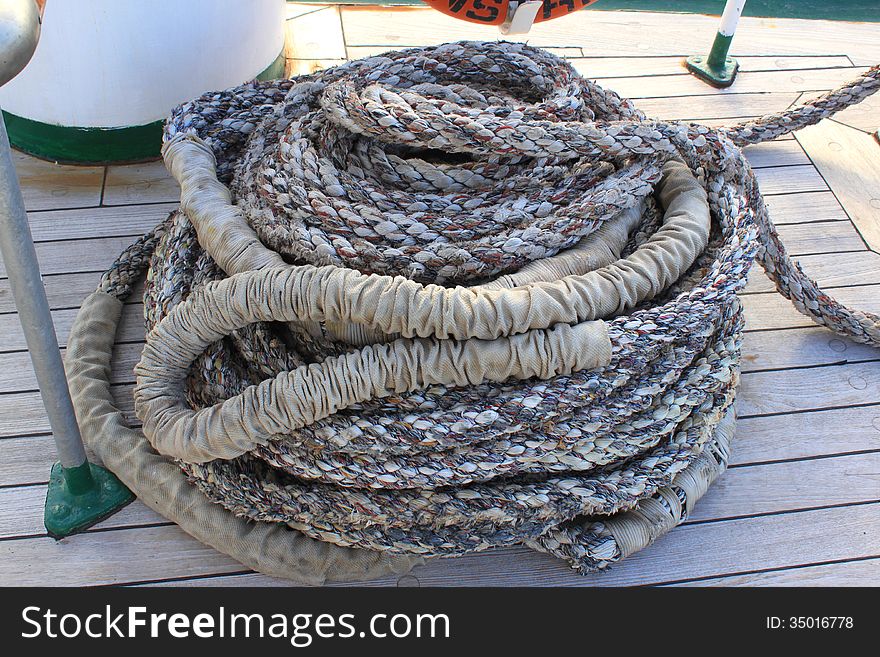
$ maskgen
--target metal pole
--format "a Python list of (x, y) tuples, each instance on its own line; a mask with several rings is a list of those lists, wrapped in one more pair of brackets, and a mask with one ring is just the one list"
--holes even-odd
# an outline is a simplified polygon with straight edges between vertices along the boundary
[(57, 339), (42, 281), (25, 209), (15, 172), (4, 122), (0, 122), (0, 212), (0, 247), (16, 306), (51, 428), (54, 434), (60, 461), (64, 469), (82, 466), (87, 460), (68, 389)]
[[(88, 462), (77, 423), (23, 200), (13, 163), (5, 122), (0, 118), (0, 249), (43, 401), (54, 437), (60, 461), (52, 469), (47, 495), (44, 520), (48, 533), (59, 538), (81, 531), (102, 519), (133, 499), (131, 493), (107, 470)], [(41, 9), (33, 0), (5, 0), (0, 7), (0, 86), (14, 78), (27, 64), (36, 48), (40, 35)]]
[(716, 87), (726, 87), (732, 85), (738, 70), (738, 63), (735, 59), (728, 56), (731, 44), (741, 15), (747, 0), (727, 0), (721, 19), (718, 31), (708, 57), (692, 56), (687, 59), (687, 68), (697, 76)]

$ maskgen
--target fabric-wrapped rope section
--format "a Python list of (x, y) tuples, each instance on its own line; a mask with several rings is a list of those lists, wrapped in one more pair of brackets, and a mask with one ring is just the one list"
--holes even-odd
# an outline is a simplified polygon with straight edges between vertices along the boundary
[[(449, 556), (519, 543), (558, 556), (582, 572), (601, 569), (640, 549), (682, 521), (728, 461), (744, 317), (737, 297), (754, 259), (759, 259), (782, 293), (818, 322), (861, 343), (880, 344), (878, 317), (843, 307), (825, 295), (788, 257), (774, 230), (741, 146), (777, 137), (863, 99), (880, 86), (877, 67), (846, 87), (784, 113), (725, 128), (648, 119), (628, 101), (579, 76), (564, 60), (525, 44), (464, 42), (383, 54), (300, 78), (250, 84), (203, 96), (176, 109), (166, 125), (164, 159), (181, 186), (181, 208), (121, 256), (83, 307), (71, 336), (68, 363), (77, 412), (90, 447), (141, 499), (195, 536), (260, 571), (305, 582), (360, 579), (406, 570), (425, 556)], [(144, 272), (147, 343), (136, 371), (135, 407), (143, 431), (126, 427), (109, 394), (110, 353), (121, 302)]]

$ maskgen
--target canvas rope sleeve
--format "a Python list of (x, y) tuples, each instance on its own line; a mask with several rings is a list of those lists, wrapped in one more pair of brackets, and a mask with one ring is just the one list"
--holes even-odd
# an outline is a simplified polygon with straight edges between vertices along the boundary
[(880, 68), (873, 68), (851, 84), (791, 110), (724, 128), (648, 119), (630, 102), (578, 75), (564, 60), (525, 44), (462, 42), (387, 53), (291, 80), (254, 83), (204, 96), (175, 110), (167, 123), (163, 157), (181, 188), (180, 210), (118, 258), (89, 307), (108, 318), (146, 271), (144, 302), (148, 338), (136, 371), (135, 410), (143, 429), (128, 429), (106, 395), (112, 328), (80, 315), (73, 336), (104, 333), (69, 355), (76, 406), (90, 447), (143, 498), (195, 536), (257, 569), (302, 581), (368, 578), (409, 568), (422, 556), (449, 556), (519, 543), (564, 559), (581, 572), (604, 568), (640, 550), (684, 520), (728, 462), (744, 320), (738, 295), (755, 258), (798, 309), (840, 334), (868, 344), (880, 345), (878, 316), (844, 307), (823, 293), (784, 251), (741, 147), (785, 134), (865, 98), (880, 87)]
[[(237, 457), (277, 434), (286, 434), (359, 402), (396, 393), (416, 391), (434, 384), (463, 386), (511, 379), (546, 378), (606, 365), (610, 358), (610, 342), (603, 322), (583, 322), (574, 326), (559, 324), (548, 330), (531, 330), (516, 335), (492, 339), (448, 340), (431, 339), (399, 340), (386, 345), (377, 345), (278, 375), (214, 407), (194, 412), (186, 406), (183, 386), (191, 364), (208, 346), (234, 330), (259, 321), (297, 319), (297, 292), (311, 288), (293, 267), (237, 275), (195, 293), (151, 333), (136, 372), (135, 406), (154, 447), (163, 454), (192, 461)], [(339, 299), (344, 289), (326, 293)]]
[(212, 503), (187, 481), (185, 474), (169, 459), (153, 451), (141, 432), (128, 426), (121, 411), (116, 407), (110, 387), (111, 356), (123, 305), (117, 297), (97, 290), (85, 300), (70, 333), (66, 355), (66, 365), (71, 393), (82, 433), (91, 451), (152, 509), (186, 529), (191, 535), (251, 568), (271, 576), (286, 578), (305, 584), (321, 584), (327, 581), (348, 581), (405, 573), (421, 560), (404, 556), (389, 557), (380, 553), (342, 548), (312, 539), (279, 524), (256, 524), (230, 514), (220, 506)]

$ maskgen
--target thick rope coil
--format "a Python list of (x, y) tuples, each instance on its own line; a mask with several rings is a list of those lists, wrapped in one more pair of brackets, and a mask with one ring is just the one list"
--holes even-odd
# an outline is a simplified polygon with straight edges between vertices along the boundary
[[(727, 464), (743, 322), (738, 293), (756, 256), (784, 295), (817, 322), (861, 342), (880, 345), (878, 316), (847, 309), (825, 295), (785, 254), (740, 146), (778, 137), (861, 100), (880, 87), (880, 68), (804, 106), (724, 129), (648, 119), (629, 102), (581, 77), (562, 59), (523, 44), (462, 42), (381, 55), (292, 80), (250, 84), (202, 97), (175, 110), (166, 127), (165, 162), (181, 186), (181, 207), (156, 231), (128, 250), (105, 276), (100, 294), (124, 298), (144, 268), (147, 344), (136, 372), (135, 406), (144, 428), (138, 453), (170, 457), (206, 499), (239, 517), (295, 529), (319, 541), (393, 554), (446, 555), (522, 543), (565, 559), (582, 572), (602, 568), (644, 547), (681, 521)], [(145, 456), (120, 457), (105, 446), (115, 471), (188, 528), (178, 508), (155, 499), (163, 481), (144, 475)], [(75, 394), (78, 413), (88, 415), (89, 397)], [(86, 436), (100, 452), (102, 439)]]

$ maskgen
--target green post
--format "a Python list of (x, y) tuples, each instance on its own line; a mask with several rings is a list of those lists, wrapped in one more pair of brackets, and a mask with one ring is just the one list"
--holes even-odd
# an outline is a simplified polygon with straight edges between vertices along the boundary
[(737, 61), (728, 55), (735, 31), (746, 0), (727, 0), (716, 37), (708, 56), (692, 56), (687, 59), (687, 69), (698, 77), (712, 85), (721, 88), (728, 87), (733, 83), (739, 66)]

